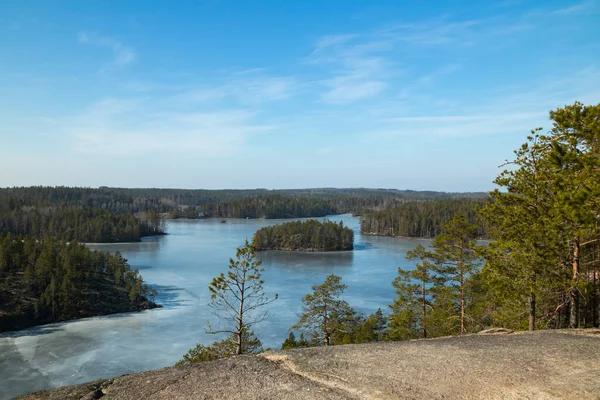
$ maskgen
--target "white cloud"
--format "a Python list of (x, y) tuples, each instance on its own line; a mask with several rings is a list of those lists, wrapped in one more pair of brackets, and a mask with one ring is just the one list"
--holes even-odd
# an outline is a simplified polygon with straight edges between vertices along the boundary
[(367, 81), (349, 76), (344, 76), (335, 78), (326, 82), (327, 85), (331, 87), (331, 89), (323, 95), (323, 100), (328, 103), (333, 104), (348, 104), (359, 100), (373, 97), (379, 94), (385, 89), (386, 85), (384, 82), (378, 81)]
[(190, 89), (175, 95), (172, 99), (177, 102), (202, 103), (215, 102), (228, 99), (231, 99), (242, 104), (254, 106), (269, 102), (283, 100), (292, 96), (298, 88), (300, 86), (294, 77), (246, 76), (249, 74), (243, 74), (241, 78), (236, 75), (227, 79), (225, 83), (215, 86), (208, 86)]
[(327, 35), (319, 39), (315, 45), (315, 52), (323, 50), (327, 48), (344, 44), (357, 36), (358, 35), (352, 34), (340, 34), (338, 35)]
[[(600, 96), (600, 70), (591, 67), (573, 71), (559, 80), (552, 76), (542, 77), (535, 81), (510, 88), (490, 88), (475, 97), (481, 99), (476, 103), (463, 99), (449, 106), (433, 103), (429, 97), (410, 97), (410, 104), (392, 102), (386, 105), (373, 105), (374, 112), (369, 115), (371, 128), (365, 137), (391, 140), (408, 137), (427, 137), (433, 140), (468, 137), (497, 136), (515, 134), (519, 135), (524, 139), (531, 129), (542, 126), (546, 131), (552, 127), (548, 117), (548, 111), (568, 104), (572, 104), (577, 100), (587, 104), (595, 104)], [(450, 109), (454, 114), (441, 114)]]
[(122, 67), (132, 63), (136, 60), (137, 56), (135, 52), (131, 47), (127, 46), (116, 40), (109, 37), (101, 36), (95, 33), (80, 32), (78, 35), (78, 39), (79, 43), (93, 45), (110, 49), (113, 54), (113, 59), (109, 66), (109, 67), (116, 68)]
[(378, 54), (390, 49), (387, 42), (378, 40), (372, 41), (367, 39), (360, 42), (347, 43), (358, 36), (354, 35), (331, 35), (324, 37), (317, 42), (316, 48), (309, 60), (309, 64), (318, 67), (326, 67), (330, 77), (318, 82), (327, 89), (321, 93), (321, 99), (326, 103), (337, 105), (345, 105), (361, 100), (374, 97), (384, 91), (388, 84), (384, 80), (388, 75), (388, 61)]
[(569, 15), (569, 16), (585, 14), (595, 11), (597, 11), (597, 1), (583, 1), (583, 2), (570, 6), (558, 9), (553, 10), (552, 14), (563, 16)]
[(517, 114), (471, 115), (410, 117), (390, 118), (382, 121), (384, 128), (371, 133), (371, 137), (386, 138), (402, 137), (411, 136), (416, 137), (449, 138), (498, 135), (517, 133), (527, 133), (531, 129), (535, 127), (547, 116), (547, 111)]
[(106, 99), (96, 103), (79, 114), (62, 120), (57, 127), (57, 131), (65, 133), (71, 138), (72, 150), (77, 154), (90, 154), (106, 156), (134, 156), (144, 154), (154, 155), (167, 154), (197, 155), (201, 157), (227, 157), (240, 151), (248, 142), (251, 137), (271, 130), (275, 127), (255, 122), (256, 112), (240, 109), (229, 109), (209, 112), (176, 110), (166, 111), (167, 107), (161, 101), (140, 99), (134, 100)]

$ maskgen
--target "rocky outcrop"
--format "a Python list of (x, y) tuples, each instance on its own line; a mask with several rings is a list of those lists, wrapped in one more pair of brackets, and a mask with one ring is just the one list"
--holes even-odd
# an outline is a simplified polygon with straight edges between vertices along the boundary
[(459, 337), (401, 342), (310, 348), (268, 353), (256, 356), (241, 356), (193, 365), (146, 372), (28, 395), (21, 399), (59, 400), (80, 399), (303, 399), (571, 399), (598, 399), (600, 394), (600, 335), (578, 331), (576, 335), (550, 331), (516, 333), (508, 335), (468, 335)]

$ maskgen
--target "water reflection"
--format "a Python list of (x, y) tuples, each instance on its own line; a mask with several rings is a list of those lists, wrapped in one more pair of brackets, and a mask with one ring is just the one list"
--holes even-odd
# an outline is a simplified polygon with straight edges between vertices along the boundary
[(354, 254), (352, 251), (334, 252), (297, 252), (275, 251), (265, 251), (257, 253), (257, 258), (263, 261), (263, 265), (276, 266), (286, 268), (309, 267), (313, 266), (318, 267), (328, 266), (333, 267), (352, 267)]

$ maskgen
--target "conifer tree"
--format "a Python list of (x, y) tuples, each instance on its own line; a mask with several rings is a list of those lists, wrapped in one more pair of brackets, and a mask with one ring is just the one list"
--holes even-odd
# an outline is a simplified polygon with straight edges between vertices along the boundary
[(320, 342), (327, 346), (333, 344), (332, 336), (337, 332), (344, 329), (344, 324), (351, 320), (355, 313), (348, 303), (340, 298), (347, 286), (341, 282), (341, 277), (333, 274), (329, 274), (322, 285), (312, 285), (313, 293), (305, 295), (302, 299), (303, 305), (302, 313), (299, 320), (291, 329), (304, 329), (308, 330), (318, 337)]
[(434, 274), (436, 269), (434, 264), (431, 261), (433, 255), (429, 252), (420, 244), (413, 249), (407, 252), (406, 258), (410, 261), (416, 262), (416, 268), (411, 270), (405, 270), (398, 267), (398, 275), (392, 283), (396, 291), (397, 296), (390, 307), (392, 311), (390, 336), (400, 339), (405, 339), (418, 329), (422, 338), (427, 338), (428, 326), (427, 310), (431, 305), (431, 301), (430, 286), (439, 281)]
[(211, 301), (209, 305), (213, 310), (213, 314), (223, 322), (222, 326), (214, 328), (210, 323), (207, 330), (208, 334), (228, 333), (235, 344), (235, 354), (243, 354), (247, 347), (244, 340), (245, 334), (254, 335), (250, 328), (266, 319), (269, 311), (264, 310), (266, 306), (276, 300), (278, 296), (270, 299), (266, 297), (263, 288), (264, 281), (262, 277), (261, 261), (255, 258), (254, 247), (246, 240), (244, 246), (237, 248), (236, 259), (230, 258), (227, 274), (222, 273), (213, 279), (209, 287), (211, 294)]
[[(466, 325), (467, 321), (466, 309), (468, 300), (466, 295), (468, 282), (470, 277), (475, 270), (478, 264), (478, 257), (476, 253), (477, 225), (468, 223), (464, 215), (456, 213), (449, 223), (442, 225), (442, 233), (435, 237), (432, 247), (434, 251), (432, 255), (438, 265), (437, 270), (438, 275), (443, 279), (445, 284), (450, 286), (456, 289), (456, 297), (458, 302), (460, 313), (459, 317), (461, 334), (467, 333)], [(422, 251), (409, 254), (424, 260), (426, 256)], [(426, 269), (422, 267), (423, 272)]]

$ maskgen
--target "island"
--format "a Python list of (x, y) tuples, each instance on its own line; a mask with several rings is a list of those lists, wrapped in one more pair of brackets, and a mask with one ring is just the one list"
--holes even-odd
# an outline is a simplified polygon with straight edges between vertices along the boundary
[(293, 251), (323, 252), (338, 251), (346, 251), (353, 250), (354, 232), (349, 228), (344, 226), (342, 222), (337, 223), (329, 221), (320, 222), (316, 220), (308, 220), (304, 221), (295, 221), (273, 226), (264, 227), (255, 232), (252, 243), (256, 251), (274, 250)]
[(0, 332), (17, 330), (48, 323), (77, 319), (94, 316), (136, 311), (160, 307), (151, 300), (155, 294), (143, 281), (137, 270), (132, 270), (126, 260), (118, 251), (114, 254), (92, 251), (82, 244), (73, 241), (67, 242), (48, 237), (39, 240), (28, 236), (22, 237), (9, 234), (0, 235)]

